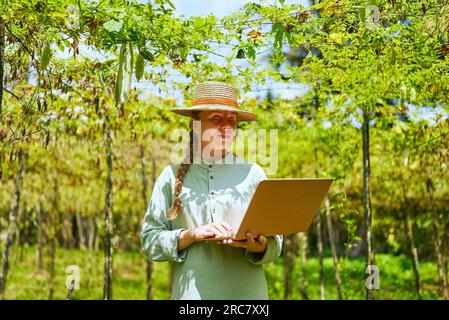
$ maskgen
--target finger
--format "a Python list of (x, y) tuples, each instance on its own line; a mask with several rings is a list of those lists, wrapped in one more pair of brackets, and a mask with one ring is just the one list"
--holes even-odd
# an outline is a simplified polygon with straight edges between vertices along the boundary
[(204, 231), (204, 233), (200, 236), (205, 237), (211, 237), (215, 235), (215, 233), (211, 231)]
[(232, 231), (232, 226), (225, 222), (222, 222), (222, 224), (228, 231)]
[(217, 223), (216, 225), (215, 223), (215, 227), (219, 230), (220, 230), (221, 233), (227, 235), (228, 233), (228, 232), (222, 225)]
[(255, 241), (252, 234), (248, 232), (246, 235), (247, 235), (248, 242), (251, 244), (255, 244)]
[(212, 227), (213, 226), (208, 226), (207, 229), (202, 232), (202, 235), (208, 235), (209, 237), (213, 237), (217, 235), (217, 230)]
[(210, 225), (209, 228), (210, 231), (214, 233), (214, 235), (220, 235), (221, 233), (219, 229), (214, 226), (216, 225)]
[(228, 239), (224, 239), (222, 240), (223, 244), (232, 244), (234, 241), (232, 239), (226, 238)]
[(267, 242), (267, 237), (263, 235), (259, 235), (258, 240), (261, 244), (266, 244)]
[(213, 229), (215, 233), (215, 237), (218, 238), (224, 238), (226, 237), (226, 233), (223, 233), (220, 229), (215, 226), (213, 226)]
[(224, 244), (234, 247), (244, 247), (244, 245), (241, 241), (237, 241), (229, 239), (226, 241), (227, 240), (223, 240), (227, 242)]
[(225, 229), (222, 226), (221, 228), (217, 227), (217, 228), (220, 232), (220, 235), (217, 237), (223, 238), (221, 239), (228, 238), (231, 236), (230, 232)]

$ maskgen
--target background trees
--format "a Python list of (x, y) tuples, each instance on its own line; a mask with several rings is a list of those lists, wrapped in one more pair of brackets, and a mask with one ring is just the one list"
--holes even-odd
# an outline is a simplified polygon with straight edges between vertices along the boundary
[[(64, 269), (69, 264), (81, 265), (84, 290), (73, 292), (73, 298), (114, 298), (116, 290), (119, 296), (167, 298), (169, 274), (164, 264), (154, 266), (139, 254), (139, 230), (151, 186), (157, 173), (169, 162), (170, 136), (174, 129), (187, 126), (187, 121), (168, 112), (179, 103), (190, 104), (193, 85), (204, 80), (227, 80), (245, 92), (276, 83), (303, 89), (292, 99), (260, 90), (258, 97), (242, 94), (242, 104), (259, 115), (258, 124), (241, 124), (241, 130), (252, 128), (279, 129), (279, 163), (275, 177), (335, 177), (335, 181), (315, 225), (305, 234), (288, 236), (281, 260), (266, 267), (272, 298), (363, 298), (366, 265), (378, 265), (386, 286), (378, 290), (366, 290), (366, 298), (400, 298), (397, 288), (411, 287), (409, 298), (448, 298), (447, 262), (448, 242), (448, 118), (448, 6), (441, 1), (319, 1), (309, 6), (247, 2), (241, 9), (221, 19), (211, 15), (176, 19), (171, 1), (140, 2), (105, 1), (3, 1), (0, 19), (0, 231), (1, 265), (0, 292), (5, 298), (25, 297), (34, 290), (20, 287), (26, 273), (43, 281), (47, 298), (65, 298)], [(145, 282), (144, 290), (135, 283)], [(97, 268), (103, 259), (103, 271)]]

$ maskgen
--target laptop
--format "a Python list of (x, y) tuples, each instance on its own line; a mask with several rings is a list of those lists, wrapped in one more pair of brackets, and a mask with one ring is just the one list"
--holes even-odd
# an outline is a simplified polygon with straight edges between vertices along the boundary
[[(255, 238), (262, 234), (268, 237), (281, 234), (285, 235), (307, 231), (331, 186), (333, 178), (274, 178), (272, 179), (262, 180), (258, 185), (250, 201), (247, 209), (245, 213), (236, 215), (228, 216), (224, 213), (223, 220), (232, 226), (233, 234), (230, 236), (235, 240), (246, 240), (246, 232), (250, 232)], [(214, 237), (202, 239), (203, 240), (216, 240)]]

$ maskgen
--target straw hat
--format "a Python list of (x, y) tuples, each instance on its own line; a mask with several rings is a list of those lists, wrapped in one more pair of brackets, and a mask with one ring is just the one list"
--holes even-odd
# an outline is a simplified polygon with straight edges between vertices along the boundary
[(211, 110), (224, 111), (231, 111), (237, 113), (237, 121), (253, 121), (257, 119), (257, 116), (252, 112), (243, 110), (238, 108), (238, 89), (224, 82), (212, 81), (207, 81), (197, 85), (194, 91), (194, 95), (192, 103), (190, 107), (171, 108), (171, 111), (184, 116), (192, 116), (193, 111)]

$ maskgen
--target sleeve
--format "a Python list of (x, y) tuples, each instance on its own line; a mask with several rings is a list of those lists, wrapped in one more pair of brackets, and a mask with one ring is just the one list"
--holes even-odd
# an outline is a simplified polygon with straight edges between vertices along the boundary
[(150, 260), (155, 261), (165, 261), (184, 262), (187, 254), (188, 248), (183, 249), (180, 253), (177, 249), (180, 234), (183, 228), (171, 230), (167, 215), (168, 210), (171, 205), (170, 200), (171, 184), (168, 175), (169, 165), (163, 171), (154, 184), (153, 190), (148, 208), (145, 214), (141, 232), (141, 249)]
[(260, 265), (273, 262), (280, 256), (282, 249), (283, 235), (276, 235), (274, 236), (267, 237), (267, 247), (265, 251), (261, 253), (251, 252), (245, 249), (245, 256), (249, 262), (256, 265)]
[[(261, 265), (266, 263), (270, 263), (276, 260), (280, 256), (282, 249), (283, 239), (283, 235), (276, 235), (267, 237), (267, 247), (265, 251), (260, 253), (248, 251), (249, 250), (245, 249), (245, 256), (250, 263), (257, 265)], [(257, 185), (260, 181), (268, 179), (267, 178), (262, 167), (257, 164), (254, 164), (254, 183)]]

